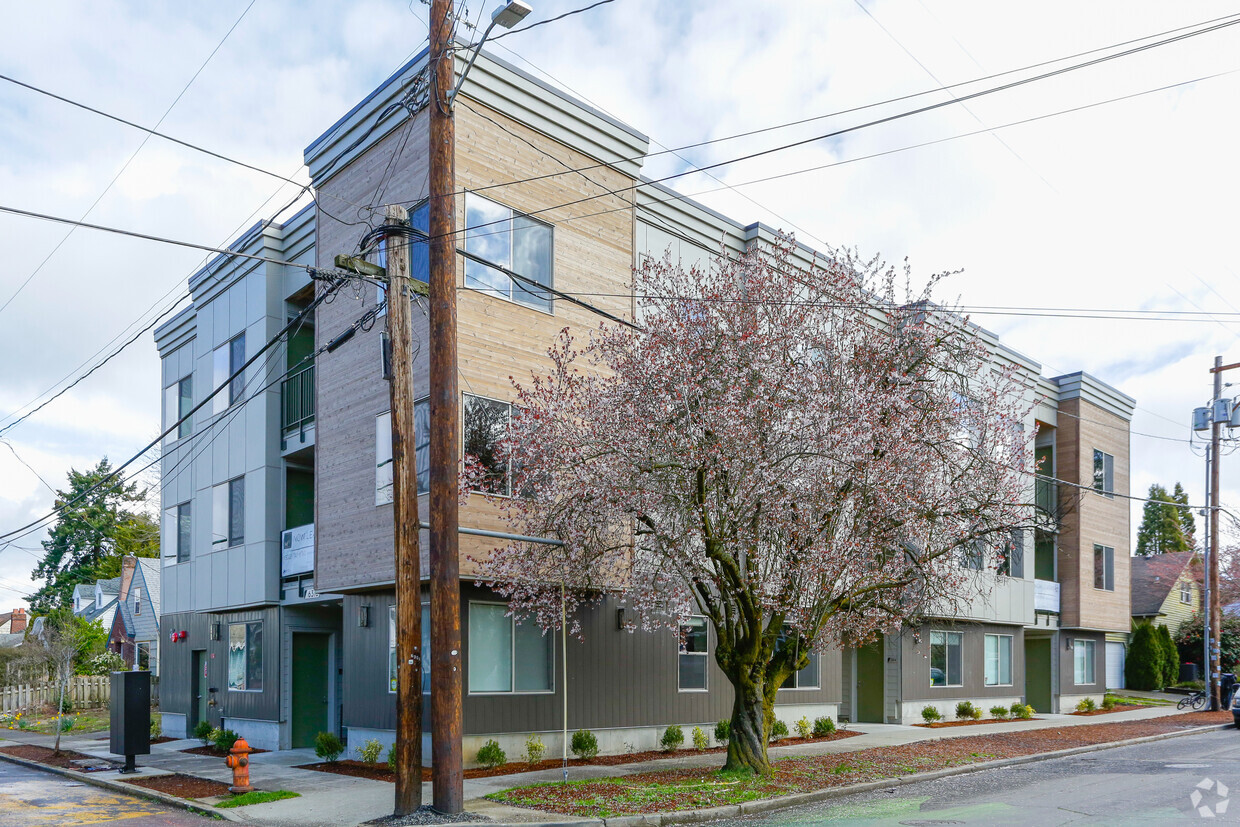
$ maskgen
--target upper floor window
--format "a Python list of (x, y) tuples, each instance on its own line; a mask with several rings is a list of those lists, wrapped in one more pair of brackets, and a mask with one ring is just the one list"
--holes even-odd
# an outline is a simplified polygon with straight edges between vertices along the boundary
[(965, 568), (981, 571), (985, 566), (985, 544), (980, 540), (971, 540), (960, 547), (961, 561), (961, 565)]
[(465, 265), (465, 286), (549, 312), (552, 307), (551, 294), (527, 282), (510, 278), (500, 267), (539, 285), (552, 286), (552, 227), (473, 193), (466, 193), (465, 249), (468, 255)]
[(166, 438), (170, 441), (188, 436), (192, 431), (192, 422), (186, 418), (193, 406), (192, 374), (165, 388), (164, 428), (167, 429), (179, 421), (177, 429)]
[(1094, 544), (1094, 585), (1095, 589), (1114, 591), (1114, 548)]
[(1113, 496), (1114, 488), (1114, 456), (1094, 448), (1093, 455), (1093, 488), (1098, 491), (1108, 496)]
[(998, 574), (1018, 578), (1023, 578), (1024, 548), (1024, 532), (1018, 529), (1014, 529), (1006, 540), (1000, 546), (998, 550), (998, 563), (997, 570)]
[(709, 642), (707, 621), (705, 617), (697, 616), (690, 616), (681, 623), (678, 653), (678, 688), (682, 691), (707, 690), (707, 670)]
[(469, 609), (468, 685), (470, 693), (552, 692), (554, 660), (551, 635), (544, 635), (535, 622), (519, 623), (507, 613), (507, 606), (500, 604), (470, 602)]
[(134, 615), (141, 615), (142, 595), (142, 591), (141, 586), (135, 586), (134, 589), (135, 593), (134, 602)]
[[(390, 412), (385, 412), (376, 416), (376, 506), (392, 503), (394, 498)], [(417, 493), (421, 494), (429, 492), (429, 398), (416, 401), (414, 408), (414, 420), (415, 434), (414, 443), (417, 480)]]
[[(412, 235), (409, 239), (410, 265), (410, 276), (414, 279), (425, 283), (429, 282), (429, 255), (428, 244), (426, 240)], [(425, 201), (410, 212), (410, 222), (413, 229), (429, 234), (429, 201)], [(368, 260), (382, 267), (387, 268), (387, 253), (384, 240), (380, 240), (375, 247), (367, 256)], [(385, 283), (378, 283), (377, 288), (377, 303), (381, 304), (386, 300), (387, 292)]]
[(1186, 580), (1180, 580), (1180, 601), (1185, 604), (1191, 604), (1192, 600), (1192, 585), (1190, 581)]
[(192, 518), (191, 502), (185, 502), (165, 510), (163, 529), (164, 564), (181, 563), (186, 562), (191, 558)]
[(245, 501), (244, 476), (213, 487), (212, 507), (212, 550), (244, 544)]
[(463, 408), (463, 451), (466, 456), (473, 457), (481, 467), (483, 474), (476, 490), (487, 493), (507, 496), (511, 494), (511, 462), (500, 454), (499, 445), (507, 434), (512, 407), (509, 403), (465, 394)]
[[(244, 332), (213, 351), (213, 388), (220, 388), (227, 382), (228, 388), (217, 393), (213, 399), (213, 413), (221, 413), (242, 398), (244, 391), (244, 376), (238, 372), (245, 362), (245, 334)], [(229, 379), (234, 373), (238, 373), (230, 382)]]

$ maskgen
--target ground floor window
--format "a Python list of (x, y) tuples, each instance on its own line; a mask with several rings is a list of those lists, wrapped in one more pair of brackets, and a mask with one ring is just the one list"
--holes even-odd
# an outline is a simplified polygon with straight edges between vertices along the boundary
[(1012, 681), (1011, 667), (1012, 663), (1012, 647), (1013, 637), (1009, 635), (986, 634), (984, 642), (985, 650), (985, 660), (984, 681), (986, 686), (1011, 685)]
[(1091, 640), (1074, 639), (1074, 682), (1079, 685), (1096, 684), (1095, 669), (1095, 642)]
[(932, 631), (930, 635), (931, 651), (930, 656), (931, 686), (962, 686), (962, 664), (963, 632)]
[[(819, 666), (818, 653), (811, 649), (808, 654), (809, 660), (805, 667), (789, 676), (782, 685), (780, 689), (820, 689)], [(785, 627), (778, 644), (781, 648), (786, 645), (796, 645), (799, 639), (792, 627)]]
[(706, 617), (692, 616), (681, 623), (678, 656), (678, 690), (698, 691), (707, 689), (708, 631)]
[(252, 621), (248, 622), (229, 624), (228, 651), (228, 690), (233, 691), (261, 691), (263, 687), (262, 660), (263, 656), (263, 621)]
[(150, 644), (146, 642), (136, 643), (136, 664), (138, 670), (150, 670), (151, 666), (150, 649)]
[[(422, 691), (425, 695), (430, 692), (430, 628), (429, 605), (424, 603), (421, 608), (421, 646), (422, 668)], [(394, 694), (397, 690), (396, 619), (396, 606), (392, 604), (389, 611), (389, 626), (388, 669), (389, 691)]]
[(532, 620), (521, 624), (507, 614), (507, 607), (502, 604), (470, 602), (469, 607), (469, 666), (468, 691), (475, 694), (545, 692), (554, 692), (553, 674), (554, 666), (553, 637), (545, 634)]

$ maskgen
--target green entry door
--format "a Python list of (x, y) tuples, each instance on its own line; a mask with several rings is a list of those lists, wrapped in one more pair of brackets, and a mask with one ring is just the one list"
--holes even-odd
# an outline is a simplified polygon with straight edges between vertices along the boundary
[(1051, 713), (1052, 709), (1052, 660), (1053, 650), (1051, 637), (1035, 638), (1026, 637), (1024, 642), (1025, 654), (1025, 692), (1026, 702), (1039, 712)]
[(856, 650), (856, 696), (857, 718), (859, 722), (881, 723), (885, 720), (884, 709), (883, 641), (879, 641)]
[(328, 730), (329, 714), (328, 634), (294, 633), (292, 637), (292, 672), (291, 747), (296, 748), (313, 746), (316, 734)]
[(193, 709), (196, 716), (192, 722), (190, 730), (199, 723), (208, 720), (209, 681), (207, 671), (207, 660), (205, 651), (192, 651), (192, 664), (193, 676), (191, 685), (194, 693), (194, 700)]

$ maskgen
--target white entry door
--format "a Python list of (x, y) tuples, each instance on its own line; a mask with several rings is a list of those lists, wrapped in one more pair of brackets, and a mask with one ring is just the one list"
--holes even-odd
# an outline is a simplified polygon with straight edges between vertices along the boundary
[(1112, 642), (1106, 642), (1106, 688), (1111, 689), (1124, 689), (1125, 659), (1126, 649), (1124, 643)]

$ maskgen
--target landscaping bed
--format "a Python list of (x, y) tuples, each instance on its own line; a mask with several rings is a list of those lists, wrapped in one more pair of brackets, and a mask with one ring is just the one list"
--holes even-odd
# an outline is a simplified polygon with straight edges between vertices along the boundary
[(80, 769), (71, 763), (76, 760), (100, 760), (84, 754), (69, 750), (61, 750), (59, 755), (54, 755), (53, 748), (34, 745), (25, 744), (12, 746), (0, 747), (0, 751), (8, 755), (65, 769)]
[(227, 784), (217, 781), (179, 774), (153, 776), (131, 780), (125, 779), (126, 783), (186, 799), (201, 799), (231, 796)]
[[(179, 750), (184, 753), (224, 758), (228, 757), (229, 753), (224, 751), (219, 750), (213, 746), (201, 746)], [(251, 747), (249, 754), (259, 754), (269, 752), (266, 750)], [(168, 739), (172, 741), (177, 739)]]
[(1041, 720), (1046, 720), (1041, 718), (989, 718), (987, 719), (970, 719), (947, 721), (942, 721), (931, 723), (912, 724), (914, 726), (925, 728), (941, 728), (1017, 722)]
[(822, 789), (893, 778), (940, 769), (1168, 733), (1199, 726), (1229, 723), (1232, 719), (1230, 712), (1201, 712), (1147, 720), (1052, 728), (939, 739), (896, 747), (886, 747), (826, 755), (790, 757), (773, 761), (774, 774), (764, 778), (741, 774), (725, 774), (711, 768), (693, 768), (643, 773), (624, 777), (521, 786), (486, 796), (501, 803), (575, 816), (600, 817), (716, 807)]
[(1150, 706), (1142, 704), (1116, 704), (1110, 709), (1099, 708), (1091, 711), (1077, 711), (1069, 714), (1077, 716), (1093, 716), (1140, 709), (1150, 708)]

